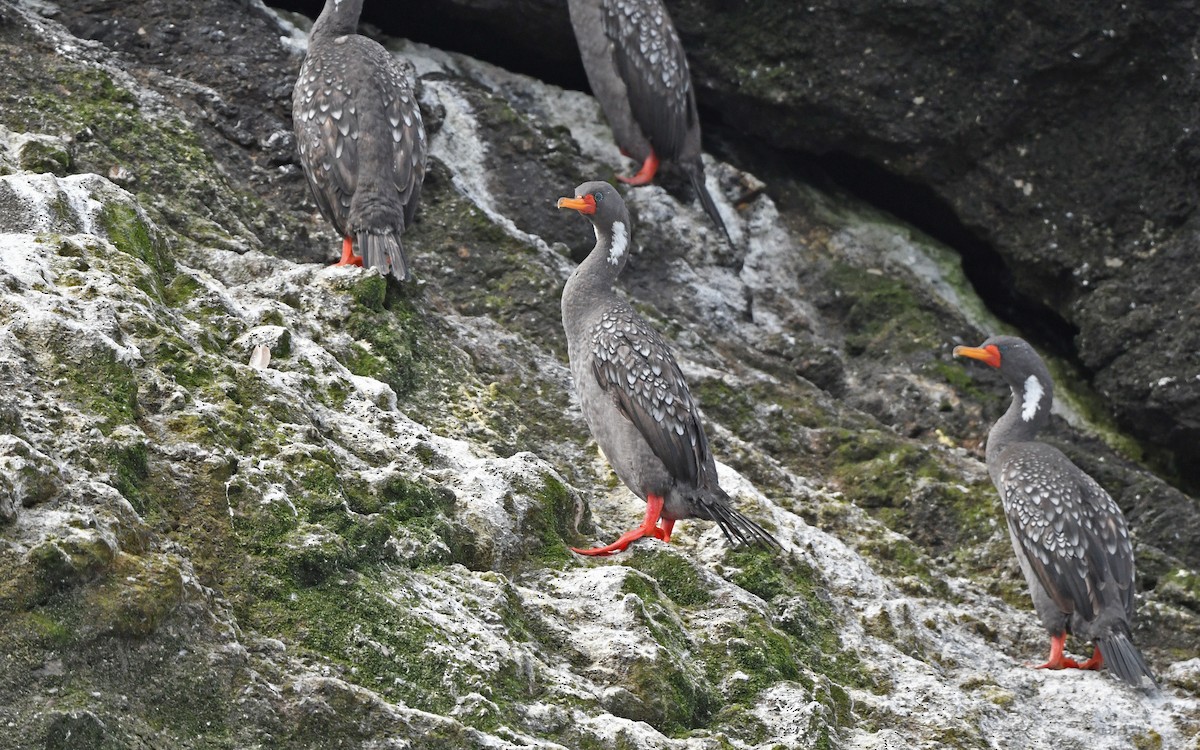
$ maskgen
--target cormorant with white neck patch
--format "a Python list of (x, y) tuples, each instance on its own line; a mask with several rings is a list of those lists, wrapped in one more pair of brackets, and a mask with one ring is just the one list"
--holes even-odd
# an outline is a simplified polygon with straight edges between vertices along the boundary
[(632, 235), (630, 218), (622, 197), (606, 182), (589, 182), (577, 187), (574, 198), (560, 198), (558, 208), (572, 208), (591, 220), (597, 241), (593, 250), (568, 279), (562, 295), (562, 314), (572, 375), (589, 428), (620, 480), (648, 504), (643, 524), (608, 545), (575, 553), (604, 556), (623, 549), (643, 535), (669, 542), (674, 522), (690, 517), (716, 521), (731, 543), (760, 543), (779, 546), (770, 534), (730, 506), (730, 497), (718, 485), (715, 464), (696, 407), (680, 370), (664, 339), (612, 289), (630, 253)]
[[(1012, 336), (993, 336), (978, 347), (956, 346), (952, 354), (979, 360), (998, 370), (1013, 392), (1012, 405), (989, 431), (985, 459), (991, 477), (1000, 494), (1012, 543), (1038, 613), (1051, 638), (1051, 657), (1038, 668), (1059, 669), (1069, 668), (1098, 669), (1106, 664), (1123, 681), (1138, 687), (1146, 676), (1153, 683), (1155, 677), (1131, 639), (1130, 625), (1134, 612), (1134, 554), (1123, 514), (1109, 494), (1092, 478), (1072, 463), (1059, 449), (1036, 440), (1036, 433), (1048, 423), (1054, 386), (1043, 360), (1026, 341)], [(1082, 663), (1063, 656), (1067, 632), (1095, 643), (1093, 656)]]

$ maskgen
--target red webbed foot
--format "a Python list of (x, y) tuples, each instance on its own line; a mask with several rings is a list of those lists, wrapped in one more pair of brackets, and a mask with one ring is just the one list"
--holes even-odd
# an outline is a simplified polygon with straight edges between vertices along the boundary
[(652, 180), (656, 173), (660, 162), (656, 154), (652, 151), (646, 158), (638, 172), (632, 176), (616, 175), (616, 179), (629, 185), (638, 186), (647, 184)]
[(616, 552), (624, 551), (632, 542), (644, 536), (648, 536), (668, 542), (674, 521), (663, 521), (663, 526), (658, 526), (663, 506), (664, 500), (661, 496), (650, 494), (647, 499), (647, 508), (645, 517), (641, 525), (625, 533), (614, 543), (600, 547), (588, 549), (571, 548), (572, 551), (582, 555), (595, 556), (606, 556)]
[(353, 253), (353, 240), (349, 237), (344, 237), (342, 247), (342, 254), (341, 259), (333, 266), (344, 266), (349, 265), (362, 266), (362, 257)]
[(1090, 670), (1098, 670), (1102, 668), (1104, 663), (1104, 659), (1098, 647), (1096, 646), (1092, 657), (1077, 665), (1079, 669)]
[(1035, 667), (1038, 669), (1046, 669), (1059, 670), (1069, 668), (1080, 668), (1079, 663), (1072, 659), (1065, 657), (1064, 653), (1066, 636), (1065, 632), (1051, 637), (1051, 650), (1048, 660), (1044, 663)]

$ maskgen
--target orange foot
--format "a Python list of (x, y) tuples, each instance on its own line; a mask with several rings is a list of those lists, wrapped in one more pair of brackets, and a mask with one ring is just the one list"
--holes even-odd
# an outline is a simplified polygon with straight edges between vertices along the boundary
[(1064, 657), (1065, 642), (1066, 636), (1065, 632), (1051, 637), (1051, 649), (1049, 658), (1045, 663), (1036, 666), (1037, 669), (1046, 669), (1059, 670), (1069, 668), (1081, 668), (1079, 663), (1072, 659)]
[(333, 266), (345, 266), (347, 265), (362, 266), (362, 257), (353, 253), (353, 241), (351, 237), (344, 237), (342, 247), (342, 254), (341, 259)]
[(1078, 665), (1078, 669), (1091, 670), (1098, 670), (1102, 668), (1104, 663), (1104, 659), (1097, 645), (1095, 648), (1093, 656)]
[(660, 162), (656, 154), (652, 151), (646, 158), (638, 172), (632, 176), (616, 175), (616, 179), (620, 181), (631, 185), (638, 186), (647, 184), (654, 178)]
[(584, 555), (593, 556), (606, 556), (616, 552), (624, 551), (633, 541), (645, 536), (650, 536), (669, 543), (671, 533), (675, 520), (661, 519), (664, 497), (650, 493), (647, 498), (647, 508), (643, 524), (625, 533), (615, 542), (605, 546), (589, 549), (571, 548), (573, 552)]

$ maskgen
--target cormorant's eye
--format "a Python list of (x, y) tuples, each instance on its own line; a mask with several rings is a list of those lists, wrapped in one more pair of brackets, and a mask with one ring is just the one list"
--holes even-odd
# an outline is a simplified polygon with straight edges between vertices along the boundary
[(597, 191), (592, 194), (594, 198), (597, 202), (601, 202), (603, 199), (603, 194)]

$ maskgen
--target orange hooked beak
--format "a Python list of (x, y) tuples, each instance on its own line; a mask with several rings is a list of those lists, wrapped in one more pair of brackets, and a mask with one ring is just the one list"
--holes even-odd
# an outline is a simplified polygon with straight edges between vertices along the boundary
[(980, 348), (974, 347), (956, 346), (953, 351), (953, 356), (960, 357), (967, 357), (981, 361), (990, 366), (995, 368), (999, 368), (1001, 364), (1001, 355), (999, 349), (996, 345), (992, 344)]
[(573, 198), (560, 198), (557, 202), (557, 208), (561, 209), (566, 208), (574, 209), (581, 213), (590, 215), (595, 213), (596, 209), (595, 199), (590, 194), (585, 196)]

